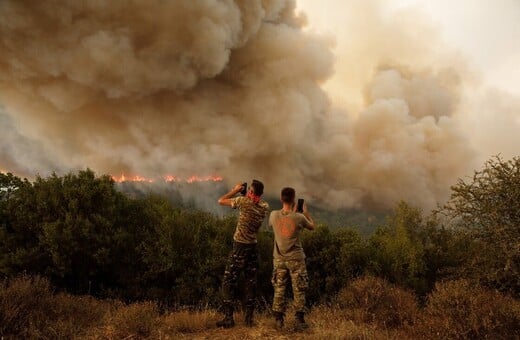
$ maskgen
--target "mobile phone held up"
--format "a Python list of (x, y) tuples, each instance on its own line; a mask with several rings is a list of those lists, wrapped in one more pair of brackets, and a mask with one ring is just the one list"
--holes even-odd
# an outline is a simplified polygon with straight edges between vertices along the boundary
[(242, 185), (242, 190), (240, 192), (241, 195), (245, 196), (247, 192), (247, 182), (244, 182)]
[(298, 199), (297, 203), (297, 207), (296, 211), (300, 213), (303, 213), (303, 209), (304, 199), (300, 198), (301, 199)]

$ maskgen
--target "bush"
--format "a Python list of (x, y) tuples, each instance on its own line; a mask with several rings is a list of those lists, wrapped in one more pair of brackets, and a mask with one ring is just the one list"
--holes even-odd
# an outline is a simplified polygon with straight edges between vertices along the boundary
[(54, 296), (48, 312), (49, 317), (48, 322), (40, 331), (42, 337), (54, 339), (59, 338), (64, 339), (69, 339), (88, 334), (89, 329), (98, 326), (103, 320), (105, 316), (116, 305), (112, 302), (98, 300), (90, 296), (74, 296), (61, 293)]
[(520, 337), (520, 303), (509, 296), (474, 285), (465, 280), (458, 280), (437, 284), (430, 296), (422, 317), (416, 330), (419, 336), (442, 339), (448, 338), (453, 339), (507, 339)]
[(35, 277), (22, 276), (9, 280), (5, 280), (0, 291), (0, 335), (28, 338), (73, 338), (84, 334), (91, 327), (100, 323), (106, 313), (110, 308), (111, 304), (97, 300), (91, 297), (80, 297), (63, 294), (54, 295), (48, 280), (37, 276)]
[(0, 292), (0, 335), (4, 336), (13, 335), (29, 336), (32, 330), (41, 328), (46, 322), (48, 318), (47, 312), (50, 306), (52, 296), (52, 292), (50, 284), (48, 280), (37, 276), (33, 278), (25, 276), (21, 276), (10, 280), (3, 280)]
[(120, 306), (106, 319), (105, 336), (111, 338), (144, 338), (152, 336), (154, 332), (159, 326), (159, 314), (157, 304), (150, 302), (143, 302), (139, 303), (135, 303), (127, 306)]
[(373, 277), (363, 277), (354, 281), (348, 286), (342, 289), (339, 293), (336, 300), (338, 307), (345, 311), (346, 316), (357, 322), (375, 323), (381, 327), (395, 328), (412, 324), (418, 313), (418, 306), (415, 295), (408, 291), (396, 287), (381, 279)]
[(449, 218), (450, 223), (467, 234), (466, 238), (472, 242), (468, 244), (468, 253), (465, 257), (465, 262), (461, 270), (461, 276), (478, 280), (483, 285), (520, 297), (520, 227), (520, 162), (520, 156), (506, 162), (498, 156), (487, 161), (483, 169), (475, 172), (472, 178), (468, 180), (461, 180), (453, 187), (450, 199), (439, 212)]

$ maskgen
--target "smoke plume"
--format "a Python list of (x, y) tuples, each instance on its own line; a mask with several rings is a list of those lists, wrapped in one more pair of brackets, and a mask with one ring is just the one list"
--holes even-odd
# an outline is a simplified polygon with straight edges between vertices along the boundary
[[(274, 0), (82, 1), (53, 0), (37, 2), (26, 0), (2, 0), (0, 4), (0, 102), (5, 106), (0, 115), (2, 142), (0, 149), (0, 167), (29, 176), (89, 167), (103, 174), (136, 174), (152, 178), (171, 174), (182, 177), (218, 174), (231, 184), (254, 178), (264, 181), (268, 194), (276, 195), (283, 186), (291, 185), (312, 201), (333, 207), (390, 206), (402, 198), (428, 209), (447, 196), (451, 183), (475, 167), (477, 144), (471, 143), (464, 129), (462, 90), (470, 75), (458, 58), (438, 58), (435, 34), (428, 31), (419, 37), (407, 34), (408, 21), (399, 21), (398, 30), (377, 13), (372, 0), (360, 6), (372, 16), (363, 25), (371, 25), (371, 30), (355, 31), (351, 55), (364, 46), (380, 46), (371, 50), (363, 48), (362, 64), (351, 66), (358, 83), (346, 88), (345, 97), (356, 91), (364, 96), (358, 109), (354, 111), (332, 105), (323, 85), (334, 72), (333, 39), (305, 30), (306, 17), (297, 11), (295, 1)], [(354, 30), (360, 21), (348, 23)]]

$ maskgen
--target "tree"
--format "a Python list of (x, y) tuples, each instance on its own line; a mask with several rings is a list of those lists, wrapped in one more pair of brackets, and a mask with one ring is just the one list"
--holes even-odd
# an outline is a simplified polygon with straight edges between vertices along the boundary
[(38, 214), (35, 207), (36, 197), (33, 186), (26, 179), (22, 180), (10, 173), (4, 174), (0, 172), (0, 274), (10, 276), (23, 271), (29, 273), (40, 273), (41, 268), (45, 268), (50, 260), (42, 248), (39, 241), (39, 235), (42, 233), (38, 223)]
[(465, 232), (467, 236), (471, 241), (465, 266), (464, 272), (480, 282), (489, 286), (520, 295), (520, 157), (505, 161), (497, 156), (486, 162), (483, 169), (475, 172), (472, 178), (467, 181), (460, 179), (457, 184), (452, 187), (452, 194), (449, 200), (438, 213), (447, 216), (451, 225)]
[(371, 259), (370, 270), (376, 275), (403, 286), (415, 289), (418, 292), (423, 293), (427, 288), (424, 276), (426, 265), (424, 261), (423, 222), (420, 210), (410, 206), (404, 202), (400, 202), (392, 215), (389, 216), (386, 225), (377, 229), (370, 239)]
[(28, 184), (27, 178), (23, 180), (16, 176), (11, 173), (4, 173), (0, 172), (0, 201), (5, 202), (9, 200), (14, 192), (24, 185)]

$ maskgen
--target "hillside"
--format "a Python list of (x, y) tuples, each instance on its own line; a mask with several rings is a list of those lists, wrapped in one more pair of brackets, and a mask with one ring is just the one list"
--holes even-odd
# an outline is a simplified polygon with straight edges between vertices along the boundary
[[(174, 205), (198, 209), (221, 216), (232, 213), (229, 208), (218, 206), (217, 201), (218, 197), (227, 192), (228, 188), (221, 182), (195, 182), (191, 183), (175, 182), (157, 182), (151, 183), (126, 181), (128, 182), (116, 183), (116, 188), (131, 198), (144, 198), (151, 194), (158, 195), (165, 198)], [(385, 217), (392, 211), (382, 211), (365, 209), (343, 208), (335, 209), (322, 206), (317, 206), (310, 203), (309, 208), (315, 220), (320, 224), (326, 225), (332, 230), (345, 227), (353, 228), (358, 231), (364, 236), (368, 236), (384, 223)], [(269, 204), (272, 210), (281, 208), (281, 204), (278, 197), (268, 196), (264, 198)]]

